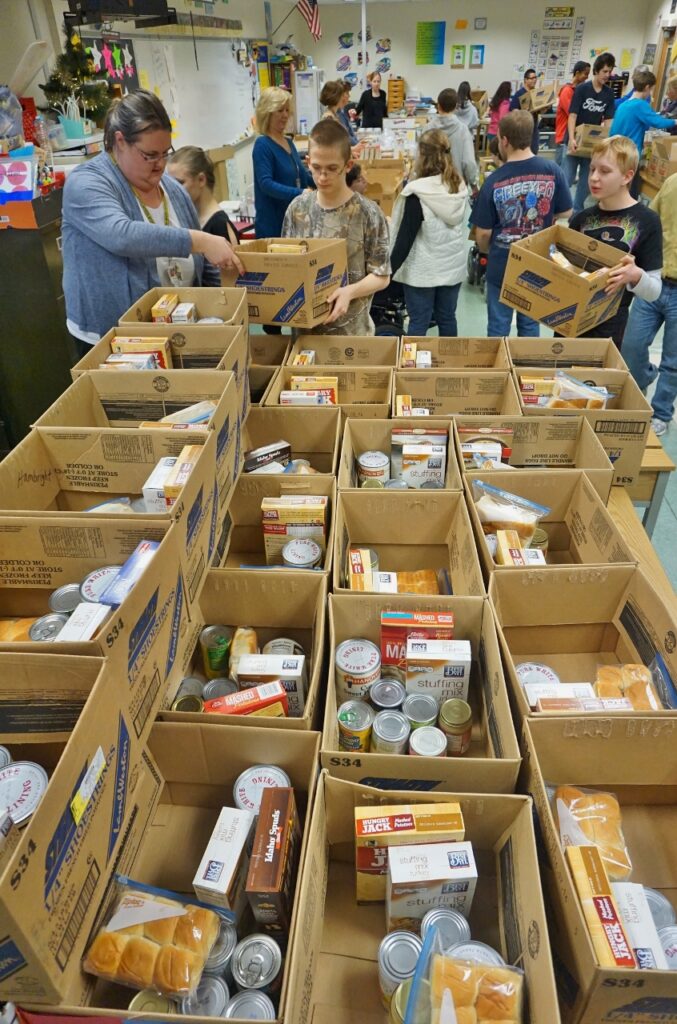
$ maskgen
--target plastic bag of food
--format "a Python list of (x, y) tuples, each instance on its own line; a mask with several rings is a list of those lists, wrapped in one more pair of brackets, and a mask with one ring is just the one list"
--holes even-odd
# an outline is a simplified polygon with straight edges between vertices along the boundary
[(591, 385), (579, 380), (561, 370), (556, 370), (553, 384), (552, 395), (545, 400), (544, 406), (550, 408), (570, 408), (601, 409), (606, 408), (607, 403), (611, 396), (610, 392), (605, 388)]
[(663, 705), (654, 686), (651, 670), (642, 664), (625, 664), (621, 665), (598, 665), (594, 687), (598, 698), (607, 699), (625, 698), (631, 702), (634, 711), (647, 712), (662, 710)]
[(552, 797), (553, 811), (563, 847), (593, 845), (597, 847), (611, 881), (627, 881), (631, 875), (632, 867), (622, 828), (621, 808), (616, 797), (611, 793), (565, 785), (556, 788)]
[(499, 530), (515, 530), (527, 548), (530, 544), (538, 523), (551, 512), (550, 508), (530, 501), (523, 497), (506, 491), (480, 480), (473, 480), (472, 487), (476, 509), (484, 534), (495, 534)]
[(211, 907), (196, 900), (189, 900), (171, 892), (142, 884), (123, 876), (115, 876), (116, 891), (104, 923), (87, 949), (82, 966), (86, 972), (137, 990), (149, 988), (169, 997), (183, 997), (196, 992), (206, 962), (219, 935), (222, 918), (235, 921), (235, 915), (228, 911)]

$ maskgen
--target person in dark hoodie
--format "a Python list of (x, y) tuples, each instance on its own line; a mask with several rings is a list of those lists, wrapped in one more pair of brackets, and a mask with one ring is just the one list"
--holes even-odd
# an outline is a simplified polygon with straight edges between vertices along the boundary
[(451, 155), (455, 168), (469, 187), (474, 188), (477, 184), (479, 175), (472, 136), (470, 131), (457, 115), (457, 103), (458, 99), (456, 91), (449, 88), (441, 91), (437, 99), (437, 105), (438, 113), (431, 120), (428, 125), (429, 130), (441, 130), (446, 134), (450, 145)]

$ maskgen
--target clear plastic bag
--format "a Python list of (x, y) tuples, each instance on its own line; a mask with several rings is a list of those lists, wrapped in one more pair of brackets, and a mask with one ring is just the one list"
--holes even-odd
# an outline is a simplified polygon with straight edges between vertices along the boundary
[(616, 699), (625, 698), (631, 702), (633, 711), (648, 712), (661, 710), (663, 706), (660, 698), (654, 686), (652, 670), (641, 664), (598, 665), (594, 687), (597, 697), (604, 699)]
[(606, 407), (611, 395), (607, 388), (590, 385), (560, 370), (556, 370), (553, 385), (552, 395), (546, 398), (543, 406), (551, 408), (565, 408), (602, 409)]
[(559, 830), (562, 846), (597, 846), (610, 881), (626, 881), (631, 877), (632, 865), (623, 833), (621, 811), (618, 801), (612, 793), (565, 785), (555, 788), (552, 798), (553, 813)]
[(551, 512), (550, 508), (533, 502), (523, 497), (506, 491), (480, 480), (473, 480), (472, 487), (476, 509), (484, 534), (494, 534), (499, 530), (514, 530), (519, 536), (525, 547), (529, 546), (539, 522)]

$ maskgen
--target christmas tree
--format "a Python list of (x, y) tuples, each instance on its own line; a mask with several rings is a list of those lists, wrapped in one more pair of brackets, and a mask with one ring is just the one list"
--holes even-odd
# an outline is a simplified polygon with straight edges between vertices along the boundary
[(97, 70), (85, 49), (77, 32), (66, 33), (65, 51), (57, 57), (54, 69), (46, 83), (40, 86), (44, 93), (50, 107), (63, 112), (63, 105), (72, 96), (77, 103), (81, 113), (95, 121), (100, 119), (106, 112), (111, 101), (106, 72)]

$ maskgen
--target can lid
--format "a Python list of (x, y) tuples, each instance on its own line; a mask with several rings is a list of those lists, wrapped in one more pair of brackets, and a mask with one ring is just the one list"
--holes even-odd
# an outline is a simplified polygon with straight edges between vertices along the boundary
[(0, 746), (0, 768), (3, 768), (12, 763), (13, 758), (8, 748), (4, 746)]
[(287, 564), (300, 565), (304, 565), (316, 563), (321, 559), (322, 553), (320, 545), (310, 538), (296, 538), (287, 542), (282, 549), (282, 558)]
[(394, 978), (403, 980), (413, 975), (422, 949), (422, 943), (419, 937), (408, 931), (395, 931), (385, 936), (381, 943), (379, 950), (379, 962), (384, 972)]
[(374, 704), (376, 704), (385, 709), (395, 708), (399, 708), (403, 703), (406, 698), (406, 691), (404, 686), (397, 680), (390, 678), (382, 678), (372, 684), (369, 690), (369, 700)]
[(495, 966), (505, 966), (505, 961), (497, 951), (483, 942), (473, 940), (468, 942), (462, 942), (452, 947), (447, 953), (453, 952), (454, 959), (464, 959), (475, 962), (487, 964)]
[(421, 936), (423, 940), (430, 928), (436, 928), (439, 933), (443, 948), (445, 950), (460, 943), (469, 941), (471, 937), (470, 927), (465, 917), (458, 911), (451, 908), (437, 907), (427, 912), (421, 922)]
[(30, 627), (29, 632), (29, 636), (32, 641), (39, 642), (51, 641), (56, 639), (68, 620), (68, 614), (53, 612), (38, 618)]
[(175, 700), (187, 695), (202, 696), (202, 692), (205, 685), (205, 680), (195, 676), (188, 676), (183, 678), (178, 689)]
[(410, 742), (412, 748), (414, 748), (419, 756), (438, 756), (444, 751), (446, 754), (447, 744), (447, 737), (441, 730), (433, 726), (423, 726), (412, 731)]
[(80, 592), (82, 600), (96, 603), (100, 603), (100, 597), (106, 588), (118, 574), (123, 566), (117, 565), (108, 565), (96, 570), (88, 575), (82, 582), (80, 586)]
[(206, 682), (202, 688), (202, 698), (204, 702), (214, 699), (232, 694), (238, 692), (239, 688), (237, 683), (232, 679), (224, 677), (218, 677)]
[(80, 586), (76, 583), (70, 583), (60, 587), (51, 594), (48, 602), (50, 609), (54, 612), (70, 613), (81, 603)]
[(472, 720), (472, 711), (470, 705), (465, 701), (459, 698), (452, 698), (447, 700), (442, 704), (440, 712), (440, 721), (450, 726), (455, 726), (459, 727), (465, 725)]
[(367, 674), (379, 667), (381, 659), (379, 648), (373, 642), (360, 638), (355, 638), (341, 642), (336, 649), (335, 658), (336, 666), (342, 671), (352, 674)]
[(357, 459), (359, 465), (366, 467), (376, 467), (389, 465), (390, 459), (386, 453), (378, 450), (370, 450), (362, 453)]
[(645, 886), (644, 891), (650, 911), (657, 929), (662, 929), (667, 927), (674, 926), (677, 922), (677, 913), (672, 904), (662, 892)]
[(222, 970), (230, 959), (237, 944), (237, 932), (235, 927), (229, 922), (223, 921), (221, 925), (221, 930), (206, 962), (204, 970), (208, 973)]
[(375, 717), (373, 725), (374, 732), (378, 734), (383, 740), (391, 742), (400, 742), (406, 740), (410, 732), (410, 725), (407, 719), (401, 712), (394, 710), (385, 710), (378, 713)]
[(258, 816), (264, 789), (273, 787), (291, 788), (291, 781), (285, 770), (273, 765), (255, 765), (241, 773), (235, 783), (233, 792), (235, 805), (241, 809), (248, 810)]
[(181, 1011), (184, 1015), (218, 1017), (223, 1016), (230, 997), (229, 989), (222, 977), (211, 975), (203, 975), (195, 993), (181, 999)]
[(204, 703), (201, 697), (191, 693), (185, 693), (174, 700), (170, 710), (177, 712), (188, 712), (199, 713), (203, 711), (204, 707)]
[(337, 718), (339, 722), (349, 730), (362, 730), (372, 725), (375, 717), (374, 712), (371, 706), (362, 701), (352, 700), (343, 703), (338, 710)]
[(7, 810), (15, 824), (18, 826), (28, 821), (35, 811), (47, 788), (48, 782), (47, 773), (41, 765), (26, 761), (18, 761), (10, 764), (0, 770), (0, 807)]
[(384, 481), (378, 478), (374, 477), (367, 477), (361, 481), (360, 485), (361, 489), (384, 489), (385, 485)]
[(275, 1020), (275, 1009), (273, 1003), (265, 993), (254, 991), (244, 991), (233, 996), (226, 1009), (225, 1017), (229, 1019), (258, 1020)]
[(515, 665), (515, 670), (522, 687), (527, 683), (551, 683), (560, 684), (560, 678), (548, 665), (539, 663), (529, 662), (523, 662)]
[(172, 1000), (152, 989), (144, 989), (136, 993), (129, 1004), (128, 1009), (138, 1012), (155, 1013), (167, 1013), (176, 1014), (177, 1006)]
[(432, 719), (437, 719), (438, 711), (438, 705), (435, 699), (431, 695), (414, 693), (408, 695), (404, 701), (402, 710), (410, 720), (417, 722), (426, 722)]
[[(421, 978), (419, 983), (415, 1010), (412, 1024), (428, 1024), (430, 1017), (430, 1005), (431, 1001), (430, 984), (426, 979)], [(412, 977), (400, 983), (393, 997), (393, 1006), (401, 1021), (405, 1020), (413, 978)]]
[(274, 980), (279, 972), (282, 962), (282, 956), (280, 948), (276, 941), (269, 936), (262, 934), (254, 934), (242, 940), (236, 948), (233, 954), (231, 965), (233, 976), (237, 984), (243, 988), (254, 989), (264, 988)]

